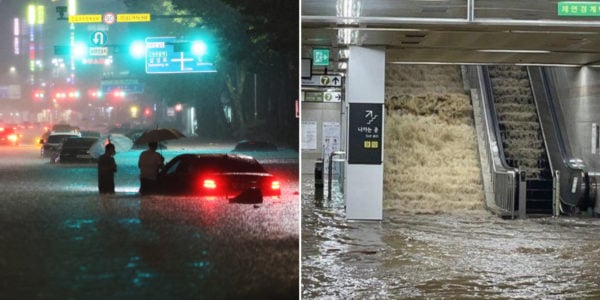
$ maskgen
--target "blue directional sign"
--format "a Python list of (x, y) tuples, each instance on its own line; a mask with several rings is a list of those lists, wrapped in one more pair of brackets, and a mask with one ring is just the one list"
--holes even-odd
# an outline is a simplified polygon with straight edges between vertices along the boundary
[(90, 38), (93, 45), (98, 46), (100, 46), (105, 45), (105, 44), (107, 40), (107, 34), (101, 31), (95, 31), (97, 32), (93, 32)]
[(140, 94), (144, 92), (144, 86), (136, 79), (124, 78), (122, 79), (103, 79), (101, 82), (101, 87), (102, 93), (107, 94), (117, 90), (124, 92), (127, 94)]
[(146, 49), (146, 73), (183, 73), (206, 72), (217, 72), (212, 62), (204, 61), (202, 57), (189, 52), (181, 51), (175, 51), (175, 45), (179, 41), (174, 37), (150, 37), (145, 39)]

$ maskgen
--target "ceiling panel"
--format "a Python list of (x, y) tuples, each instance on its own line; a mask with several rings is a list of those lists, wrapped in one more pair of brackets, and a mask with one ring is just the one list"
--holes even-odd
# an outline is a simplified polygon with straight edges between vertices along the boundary
[(335, 54), (353, 44), (368, 47), (385, 47), (387, 63), (441, 63), (522, 64), (551, 64), (584, 65), (600, 63), (600, 23), (594, 19), (573, 19), (573, 22), (556, 18), (557, 1), (538, 0), (520, 1), (475, 1), (476, 15), (497, 19), (479, 19), (475, 17), (470, 21), (463, 19), (468, 2), (460, 0), (440, 1), (395, 1), (389, 0), (359, 1), (353, 0), (323, 1), (310, 0), (302, 2), (302, 57), (309, 57), (312, 47), (329, 47), (334, 51), (332, 69), (338, 68), (336, 62), (345, 60)]

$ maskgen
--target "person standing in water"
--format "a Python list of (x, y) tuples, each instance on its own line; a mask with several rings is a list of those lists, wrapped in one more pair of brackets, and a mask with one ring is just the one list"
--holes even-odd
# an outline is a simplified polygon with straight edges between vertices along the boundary
[(116, 152), (114, 144), (108, 143), (105, 147), (105, 153), (99, 157), (98, 162), (98, 186), (100, 194), (114, 194), (115, 192), (114, 175), (117, 170), (117, 166), (113, 156), (114, 156)]
[(140, 188), (139, 193), (143, 195), (153, 193), (155, 190), (156, 183), (159, 171), (161, 169), (164, 167), (164, 158), (161, 154), (156, 151), (158, 146), (158, 142), (150, 142), (148, 145), (149, 149), (142, 152), (139, 158), (138, 165), (140, 172)]

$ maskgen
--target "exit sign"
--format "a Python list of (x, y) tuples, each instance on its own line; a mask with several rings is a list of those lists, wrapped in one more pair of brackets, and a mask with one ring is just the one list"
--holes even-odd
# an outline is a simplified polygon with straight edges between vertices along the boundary
[(329, 64), (330, 50), (328, 49), (313, 49), (313, 66), (328, 66)]
[(600, 16), (600, 2), (582, 2), (566, 1), (558, 2), (558, 6), (557, 8), (558, 12), (558, 16), (575, 17), (583, 16), (584, 17), (593, 17)]

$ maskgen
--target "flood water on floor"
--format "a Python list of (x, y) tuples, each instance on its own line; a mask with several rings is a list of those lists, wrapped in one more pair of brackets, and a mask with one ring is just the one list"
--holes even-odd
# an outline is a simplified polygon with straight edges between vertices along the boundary
[(449, 212), (444, 214), (414, 215), (384, 209), (383, 222), (352, 222), (345, 219), (344, 201), (340, 194), (334, 192), (331, 200), (316, 198), (312, 175), (303, 175), (302, 184), (302, 298), (366, 298), (389, 299), (422, 297), (429, 298), (536, 298), (540, 299), (569, 298), (600, 298), (600, 219), (587, 217), (533, 218), (522, 220), (503, 220), (482, 209), (461, 214)]

